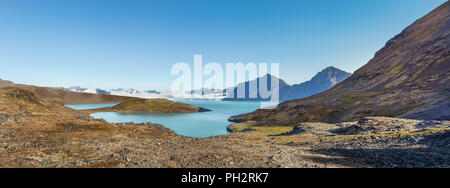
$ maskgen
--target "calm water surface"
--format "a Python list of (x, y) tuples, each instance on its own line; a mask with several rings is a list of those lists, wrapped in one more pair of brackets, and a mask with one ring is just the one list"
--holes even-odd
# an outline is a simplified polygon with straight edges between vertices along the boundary
[[(240, 102), (226, 101), (204, 100), (178, 100), (175, 102), (181, 102), (213, 110), (211, 112), (191, 113), (130, 113), (106, 112), (91, 114), (95, 118), (102, 118), (109, 122), (116, 123), (130, 122), (139, 123), (151, 122), (161, 124), (173, 130), (178, 134), (187, 136), (198, 137), (206, 137), (227, 134), (226, 127), (232, 123), (228, 122), (228, 117), (254, 111), (260, 107), (260, 102)], [(114, 104), (102, 104), (98, 105), (66, 105), (69, 107), (76, 109), (87, 109), (100, 108), (114, 106)]]
[(94, 109), (101, 108), (112, 107), (118, 104), (84, 104), (82, 105), (64, 105), (67, 107), (78, 110)]

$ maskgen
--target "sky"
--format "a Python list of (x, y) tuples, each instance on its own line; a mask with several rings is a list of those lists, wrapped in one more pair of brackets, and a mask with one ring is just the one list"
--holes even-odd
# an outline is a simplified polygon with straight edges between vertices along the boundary
[(353, 72), (368, 62), (385, 43), (409, 25), (447, 0), (264, 0), (92, 0), (0, 0), (0, 79), (10, 80), (17, 83), (56, 87), (65, 87), (78, 86), (96, 88), (127, 88), (169, 90), (171, 84), (177, 77), (170, 74), (172, 66), (179, 62), (193, 63), (195, 54), (202, 54), (204, 63), (214, 62), (221, 63), (237, 62), (248, 63), (280, 63), (280, 78), (291, 84), (307, 81), (319, 71), (329, 66), (334, 66), (348, 72)]

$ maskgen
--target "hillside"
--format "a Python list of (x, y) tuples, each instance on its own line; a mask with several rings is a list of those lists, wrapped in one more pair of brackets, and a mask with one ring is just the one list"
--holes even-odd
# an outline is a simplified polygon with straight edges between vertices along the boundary
[(92, 104), (115, 103), (119, 103), (127, 100), (134, 99), (138, 99), (133, 97), (128, 97), (109, 95), (100, 94), (82, 93), (70, 91), (66, 89), (60, 88), (39, 87), (35, 86), (16, 84), (10, 81), (0, 80), (0, 88), (10, 87), (19, 88), (32, 92), (35, 96), (41, 100), (48, 101), (55, 101), (60, 102), (64, 104)]
[[(259, 89), (256, 90), (251, 92), (258, 92), (257, 98), (250, 97), (250, 85), (255, 84), (258, 89), (260, 80), (264, 81), (267, 80), (267, 85), (270, 91), (272, 81), (279, 81), (279, 100), (282, 101), (305, 98), (324, 91), (331, 88), (342, 81), (349, 77), (351, 74), (341, 70), (334, 67), (328, 67), (315, 75), (312, 79), (306, 82), (300, 84), (290, 85), (283, 80), (269, 74), (265, 76), (251, 81), (245, 82), (240, 84), (234, 88), (233, 93), (229, 94), (224, 100), (229, 101), (267, 101), (271, 98), (266, 99), (261, 97), (259, 93)], [(237, 98), (237, 91), (238, 87), (245, 88), (245, 98)]]
[(305, 99), (290, 101), (281, 104), (273, 110), (259, 110), (255, 112), (230, 118), (231, 121), (240, 122), (251, 120), (257, 121), (261, 124), (280, 123), (288, 124), (302, 122), (334, 122), (356, 120), (362, 117), (371, 116), (405, 117), (403, 118), (446, 120), (450, 119), (450, 47), (450, 1), (442, 5), (414, 23), (392, 39), (387, 42), (386, 46), (376, 53), (373, 59), (347, 79), (329, 90)]
[[(23, 89), (8, 87), (0, 89), (0, 112), (11, 114), (28, 114), (41, 113), (45, 113), (49, 111), (51, 107), (56, 106), (45, 102), (46, 101), (41, 101), (31, 92)], [(61, 103), (60, 107), (64, 106)]]

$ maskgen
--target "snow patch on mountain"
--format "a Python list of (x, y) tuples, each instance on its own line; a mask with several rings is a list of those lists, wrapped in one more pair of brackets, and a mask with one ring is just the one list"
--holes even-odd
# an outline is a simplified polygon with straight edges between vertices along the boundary
[(77, 86), (69, 88), (67, 88), (71, 91), (83, 93), (102, 94), (108, 95), (125, 96), (143, 98), (170, 98), (170, 95), (161, 93), (161, 92), (154, 90), (139, 90), (131, 88), (124, 89), (124, 88), (113, 89), (109, 89), (89, 88), (84, 88)]

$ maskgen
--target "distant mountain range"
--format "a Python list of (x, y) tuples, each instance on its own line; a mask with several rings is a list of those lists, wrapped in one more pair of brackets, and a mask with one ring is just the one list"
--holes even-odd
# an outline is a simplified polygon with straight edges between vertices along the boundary
[[(238, 84), (237, 86), (233, 88), (234, 94), (228, 93), (226, 89), (206, 89), (208, 88), (193, 90), (187, 93), (193, 98), (201, 98), (222, 99), (228, 101), (266, 101), (271, 99), (265, 99), (260, 96), (258, 92), (258, 98), (253, 98), (249, 97), (250, 91), (250, 85), (256, 82), (258, 89), (259, 87), (259, 79), (267, 79), (267, 85), (270, 90), (271, 88), (271, 81), (276, 79), (279, 83), (280, 99), (282, 101), (304, 98), (324, 91), (331, 88), (338, 83), (348, 78), (351, 74), (334, 67), (328, 67), (317, 74), (309, 81), (300, 84), (290, 85), (281, 79), (275, 77), (268, 74), (265, 76), (251, 81)], [(125, 96), (144, 98), (171, 98), (170, 94), (161, 94), (161, 92), (154, 90), (149, 90), (123, 89), (124, 88), (114, 89), (84, 88), (76, 86), (68, 88), (68, 90), (81, 93), (102, 94), (108, 95)], [(243, 98), (237, 98), (237, 88), (244, 87), (246, 96)]]
[(187, 92), (187, 94), (191, 95), (191, 98), (199, 98), (216, 99), (222, 99), (226, 97), (226, 89), (214, 89), (205, 88), (201, 89), (198, 89)]
[[(279, 85), (279, 97), (280, 101), (284, 101), (303, 98), (311, 96), (329, 89), (333, 87), (337, 84), (349, 77), (351, 74), (334, 67), (328, 67), (315, 75), (311, 80), (300, 84), (290, 85), (283, 80), (269, 74), (251, 81), (239, 84), (237, 87), (235, 87), (232, 93), (227, 94), (227, 97), (223, 100), (232, 101), (266, 101), (271, 99), (264, 98), (260, 96), (259, 89), (259, 84), (260, 80), (267, 80), (267, 86), (270, 91), (272, 81), (278, 81)], [(250, 86), (255, 83), (257, 91), (251, 91), (257, 93), (257, 98), (250, 97)], [(245, 97), (241, 98), (237, 98), (237, 91), (240, 87), (245, 89)]]
[(188, 93), (188, 94), (199, 95), (226, 95), (226, 89), (216, 89), (202, 88), (204, 89), (199, 89), (193, 90), (189, 92)]
[(121, 88), (115, 89), (109, 89), (89, 88), (84, 88), (77, 86), (73, 87), (68, 88), (68, 90), (76, 92), (84, 93), (99, 94), (111, 95), (122, 96), (127, 96), (145, 98), (153, 98), (157, 97), (162, 93), (155, 90), (138, 90), (130, 88), (128, 89)]

